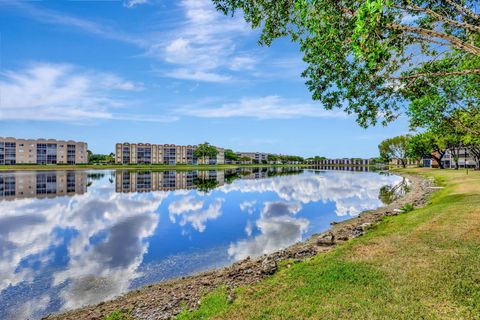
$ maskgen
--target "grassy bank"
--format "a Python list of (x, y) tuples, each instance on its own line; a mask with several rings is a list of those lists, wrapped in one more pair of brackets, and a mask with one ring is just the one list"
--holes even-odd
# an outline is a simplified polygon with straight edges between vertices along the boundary
[(284, 266), (275, 274), (266, 280), (254, 286), (241, 288), (229, 294), (225, 288), (221, 288), (204, 298), (197, 311), (180, 313), (178, 319), (353, 319), (480, 319), (480, 173), (471, 171), (467, 175), (465, 170), (408, 169), (409, 171), (432, 177), (444, 188), (435, 193), (426, 207), (401, 215), (387, 218), (364, 236), (343, 244), (326, 254), (319, 255), (307, 261)]
[(6, 165), (0, 166), (0, 171), (25, 170), (91, 170), (112, 169), (135, 170), (207, 170), (224, 169), (247, 168), (259, 168), (282, 167), (309, 167), (312, 165), (301, 164), (293, 165), (289, 164), (273, 165), (264, 164), (232, 165), (227, 164), (221, 165), (164, 165), (160, 164), (142, 165), (116, 165), (118, 164), (104, 165), (89, 164), (81, 165), (27, 165), (20, 164), (18, 165)]

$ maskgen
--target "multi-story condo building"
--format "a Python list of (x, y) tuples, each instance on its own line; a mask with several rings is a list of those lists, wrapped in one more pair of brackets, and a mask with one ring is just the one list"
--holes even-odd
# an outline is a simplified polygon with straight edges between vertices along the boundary
[(238, 152), (236, 153), (239, 158), (242, 158), (247, 157), (251, 159), (252, 160), (247, 162), (251, 162), (258, 163), (266, 162), (268, 159), (268, 153), (254, 152)]
[(328, 159), (313, 161), (307, 161), (308, 164), (319, 165), (369, 165), (370, 163), (370, 159), (349, 158), (340, 158), (336, 159)]
[[(460, 168), (474, 168), (476, 165), (476, 161), (471, 151), (467, 148), (460, 148), (457, 155), (458, 159), (458, 164)], [(455, 168), (456, 164), (454, 157), (451, 150), (447, 149), (441, 161), (444, 168)], [(423, 167), (438, 167), (439, 165), (437, 161), (432, 157), (424, 157), (421, 162)]]
[(9, 200), (27, 198), (40, 198), (62, 196), (70, 196), (78, 194), (83, 194), (87, 191), (88, 179), (88, 174), (84, 171), (55, 171), (51, 172), (38, 172), (34, 174), (23, 174), (8, 172), (0, 173), (0, 200)]
[(29, 164), (83, 164), (88, 163), (87, 143), (81, 142), (56, 140), (52, 139), (18, 139), (10, 137), (4, 138), (0, 136), (0, 165)]
[(167, 164), (171, 165), (180, 164), (224, 164), (224, 149), (216, 147), (218, 152), (216, 158), (197, 159), (194, 155), (194, 152), (197, 146), (191, 145), (182, 146), (180, 145), (169, 144), (129, 143), (117, 143), (115, 148), (116, 152), (115, 162), (118, 164)]

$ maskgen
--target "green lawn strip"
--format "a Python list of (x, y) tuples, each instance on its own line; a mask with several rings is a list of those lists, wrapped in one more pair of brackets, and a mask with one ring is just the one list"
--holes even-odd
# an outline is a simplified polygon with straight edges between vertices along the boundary
[(220, 287), (215, 290), (205, 297), (201, 302), (202, 307), (194, 311), (190, 311), (186, 310), (177, 315), (176, 319), (184, 320), (193, 319), (205, 319), (221, 312), (227, 309), (229, 304), (228, 299), (228, 295), (226, 287)]
[(221, 307), (211, 308), (209, 304), (202, 304), (197, 311), (182, 313), (182, 319), (309, 319), (480, 319), (480, 193), (459, 192), (459, 185), (468, 183), (480, 190), (480, 174), (472, 171), (467, 177), (464, 172), (432, 170), (412, 170), (432, 177), (444, 187), (434, 194), (426, 207), (393, 217), (388, 217), (364, 236), (339, 246), (330, 252), (290, 266), (284, 264), (276, 274), (256, 285), (239, 290), (233, 303), (228, 304), (226, 294), (217, 293), (217, 299), (224, 302)]
[(111, 313), (103, 318), (103, 320), (131, 320), (133, 319), (128, 312), (127, 312), (120, 310), (116, 310)]

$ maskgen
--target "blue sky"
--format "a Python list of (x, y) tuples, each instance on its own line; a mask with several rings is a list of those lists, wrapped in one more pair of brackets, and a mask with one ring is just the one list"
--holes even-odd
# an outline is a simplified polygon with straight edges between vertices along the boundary
[(319, 102), (313, 102), (300, 74), (304, 67), (298, 46), (287, 39), (278, 40), (270, 47), (260, 47), (257, 43), (259, 32), (251, 29), (240, 17), (225, 17), (216, 11), (209, 0), (121, 0), (115, 1), (0, 1), (0, 58), (0, 136), (12, 136), (24, 138), (51, 138), (87, 141), (91, 150), (98, 153), (113, 152), (115, 142), (136, 142), (194, 144), (206, 142), (240, 151), (259, 151), (294, 154), (305, 156), (321, 155), (331, 157), (357, 156), (362, 157), (377, 156), (377, 144), (384, 138), (405, 133), (409, 130), (405, 117), (387, 127), (360, 128), (353, 117), (338, 111), (325, 111)]

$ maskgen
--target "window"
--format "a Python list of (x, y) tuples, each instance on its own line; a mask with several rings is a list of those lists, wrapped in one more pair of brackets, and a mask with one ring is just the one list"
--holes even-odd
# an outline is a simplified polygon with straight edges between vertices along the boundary
[[(67, 164), (75, 164), (76, 148), (76, 146), (71, 144), (70, 144), (68, 145), (67, 146)], [(63, 156), (62, 157), (63, 159)]]

